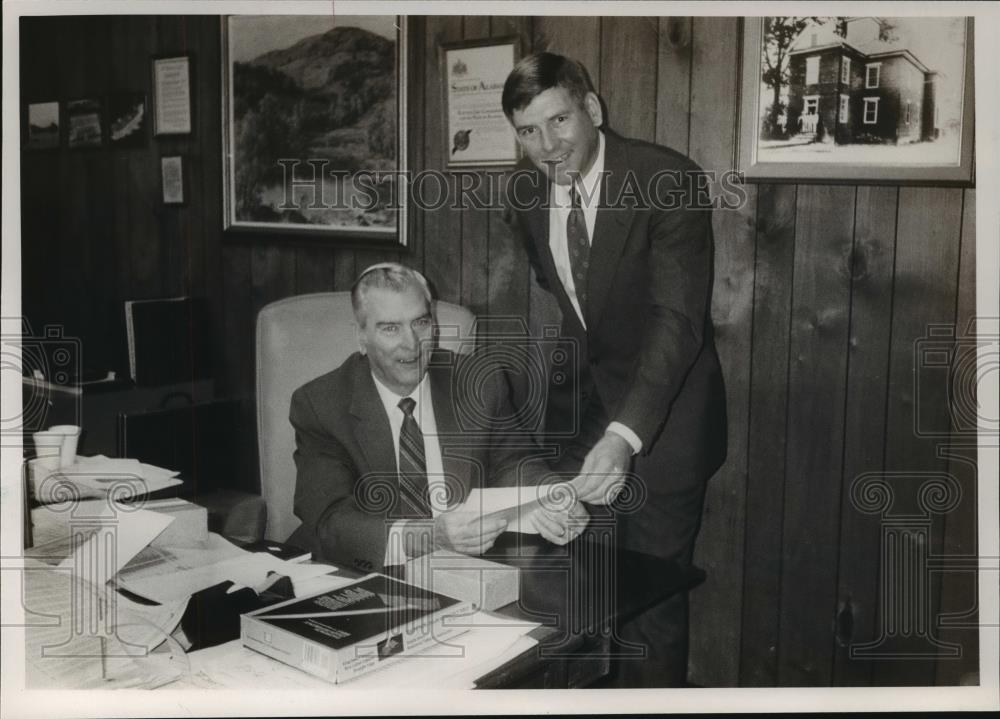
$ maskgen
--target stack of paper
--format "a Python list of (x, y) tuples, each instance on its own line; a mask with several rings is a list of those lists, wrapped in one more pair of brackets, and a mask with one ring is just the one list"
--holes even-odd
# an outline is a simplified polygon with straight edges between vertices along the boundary
[(68, 492), (77, 497), (100, 497), (112, 492), (116, 497), (124, 499), (143, 495), (183, 483), (177, 478), (178, 472), (165, 469), (130, 459), (109, 458), (103, 455), (90, 457), (78, 457), (76, 463), (49, 474), (32, 478), (32, 493), (42, 503), (65, 499)]

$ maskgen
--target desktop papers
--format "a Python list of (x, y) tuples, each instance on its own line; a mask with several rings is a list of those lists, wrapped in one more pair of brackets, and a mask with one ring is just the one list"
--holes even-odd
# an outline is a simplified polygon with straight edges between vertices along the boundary
[(119, 573), (117, 580), (121, 586), (138, 595), (160, 602), (176, 601), (202, 590), (228, 580), (236, 586), (256, 587), (265, 584), (271, 572), (289, 577), (298, 591), (297, 583), (329, 574), (333, 569), (326, 565), (284, 561), (265, 553), (246, 552), (218, 535), (210, 534), (205, 546), (196, 548), (180, 547), (146, 547), (135, 559)]
[(25, 562), (23, 595), (26, 612), (25, 648), (27, 685), (32, 688), (118, 688), (131, 687), (154, 688), (175, 680), (181, 673), (173, 653), (152, 654), (152, 650), (166, 641), (182, 617), (188, 601), (159, 606), (144, 606), (129, 600), (108, 587), (100, 588), (62, 568), (55, 568), (29, 559)]
[(47, 543), (36, 542), (33, 547), (25, 551), (25, 556), (34, 558), (46, 564), (77, 572), (83, 579), (101, 588), (173, 521), (172, 517), (107, 500), (84, 502), (70, 502), (38, 508), (32, 515), (39, 517)]
[(38, 509), (47, 542), (25, 551), (23, 596), (26, 613), (26, 652), (29, 685), (74, 688), (113, 686), (158, 686), (177, 678), (179, 671), (170, 665), (169, 656), (150, 658), (151, 651), (165, 641), (182, 618), (188, 598), (156, 606), (144, 605), (122, 596), (107, 582), (173, 520), (163, 515), (102, 500), (89, 502), (65, 502), (60, 513), (51, 506)]
[(43, 503), (66, 496), (65, 491), (60, 489), (60, 485), (68, 485), (77, 497), (104, 497), (110, 492), (121, 498), (129, 498), (150, 493), (181, 484), (182, 480), (177, 478), (178, 472), (161, 468), (131, 459), (108, 458), (102, 454), (91, 457), (78, 457), (76, 463), (67, 467), (47, 473), (36, 473), (31, 476), (33, 494)]

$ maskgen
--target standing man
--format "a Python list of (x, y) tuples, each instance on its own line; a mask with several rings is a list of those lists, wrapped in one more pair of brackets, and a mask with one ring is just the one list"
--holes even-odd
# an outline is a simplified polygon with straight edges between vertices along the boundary
[[(613, 505), (621, 490), (645, 499), (638, 510), (621, 516), (617, 533), (622, 546), (689, 564), (700, 522), (706, 481), (723, 464), (726, 444), (725, 395), (710, 316), (713, 269), (711, 216), (697, 164), (671, 149), (621, 137), (603, 130), (604, 112), (585, 68), (577, 61), (550, 53), (537, 53), (521, 60), (505, 82), (501, 103), (526, 157), (508, 187), (508, 203), (540, 285), (556, 296), (563, 315), (563, 335), (576, 343), (577, 377), (573, 396), (550, 386), (545, 430), (562, 451), (555, 469), (579, 473), (575, 482), (582, 502)], [(621, 639), (645, 647), (645, 659), (621, 659), (616, 668), (616, 685), (633, 687), (684, 686), (687, 667), (687, 595), (682, 593), (621, 626)], [(643, 487), (625, 487), (628, 470), (631, 482), (640, 481)]]

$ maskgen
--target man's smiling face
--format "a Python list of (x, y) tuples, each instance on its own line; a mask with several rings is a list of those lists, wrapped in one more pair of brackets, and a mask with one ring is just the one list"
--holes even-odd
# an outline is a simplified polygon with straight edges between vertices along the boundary
[(541, 92), (523, 109), (513, 111), (511, 121), (520, 145), (531, 161), (557, 184), (567, 185), (587, 172), (595, 160), (599, 143), (598, 128), (602, 123), (603, 115), (599, 100), (594, 93), (588, 93), (582, 104), (576, 101), (567, 89), (557, 86)]
[(414, 285), (401, 292), (379, 288), (369, 290), (364, 299), (364, 327), (358, 329), (359, 345), (368, 356), (374, 376), (398, 396), (407, 396), (415, 389), (426, 373), (433, 342), (433, 320), (430, 307), (423, 293)]

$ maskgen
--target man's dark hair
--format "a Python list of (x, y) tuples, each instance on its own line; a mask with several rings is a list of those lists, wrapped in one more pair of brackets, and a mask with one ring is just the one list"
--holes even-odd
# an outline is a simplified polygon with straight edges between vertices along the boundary
[(593, 92), (594, 88), (586, 68), (579, 62), (561, 55), (545, 52), (530, 55), (522, 59), (513, 69), (506, 80), (502, 95), (502, 107), (507, 118), (511, 119), (514, 111), (523, 109), (538, 95), (547, 90), (557, 86), (566, 89), (575, 100), (582, 105), (588, 92)]

